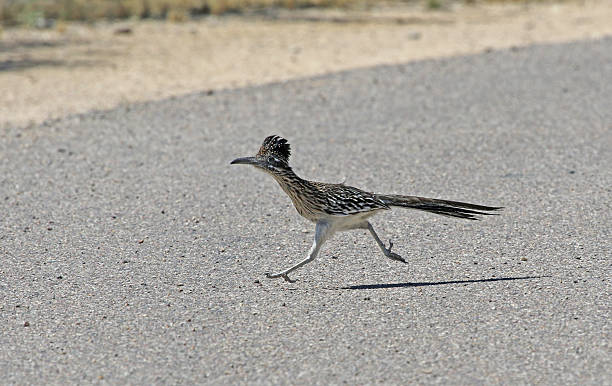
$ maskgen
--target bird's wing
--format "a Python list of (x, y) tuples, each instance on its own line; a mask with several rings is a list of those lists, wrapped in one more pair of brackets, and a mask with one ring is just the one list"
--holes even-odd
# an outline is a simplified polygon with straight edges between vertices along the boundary
[(371, 193), (353, 187), (340, 184), (328, 184), (316, 183), (317, 187), (326, 198), (325, 213), (332, 215), (349, 215), (383, 209), (390, 209), (388, 205)]

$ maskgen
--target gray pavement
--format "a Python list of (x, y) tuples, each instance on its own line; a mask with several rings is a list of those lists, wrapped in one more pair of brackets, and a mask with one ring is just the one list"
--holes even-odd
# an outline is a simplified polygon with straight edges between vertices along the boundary
[[(76, 116), (28, 128), (3, 127), (0, 136), (0, 383), (217, 384), (255, 383), (308, 384), (370, 383), (515, 384), (612, 384), (610, 303), (611, 287), (610, 202), (612, 178), (612, 38), (597, 41), (531, 47), (463, 57), (365, 69), (259, 87), (193, 95)], [(502, 216), (471, 222), (397, 209), (372, 219), (381, 237), (394, 239), (395, 250), (411, 262), (406, 266), (386, 259), (366, 231), (339, 234), (326, 244), (318, 260), (295, 273), (296, 284), (266, 279), (263, 273), (286, 267), (305, 257), (315, 228), (299, 216), (274, 180), (249, 168), (228, 165), (232, 158), (254, 154), (266, 134), (284, 135), (293, 144), (293, 168), (304, 178), (346, 183), (376, 192), (414, 194), (507, 207)]]

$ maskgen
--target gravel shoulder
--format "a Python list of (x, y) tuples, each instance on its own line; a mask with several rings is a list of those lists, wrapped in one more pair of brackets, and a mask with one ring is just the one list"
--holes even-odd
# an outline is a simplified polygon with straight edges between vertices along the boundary
[[(233, 88), (279, 81), (383, 64), (395, 64), (424, 59), (446, 57), (538, 43), (593, 39), (612, 34), (612, 8), (607, 0), (551, 4), (458, 6), (445, 11), (427, 12), (410, 8), (379, 8), (369, 12), (305, 11), (278, 15), (274, 19), (225, 17), (178, 24), (152, 21), (94, 25), (70, 24), (58, 30), (37, 31), (18, 29), (5, 30), (0, 41), (0, 125), (28, 125), (71, 114), (114, 107), (120, 104), (160, 99), (192, 92)], [(131, 33), (117, 33), (128, 28)]]

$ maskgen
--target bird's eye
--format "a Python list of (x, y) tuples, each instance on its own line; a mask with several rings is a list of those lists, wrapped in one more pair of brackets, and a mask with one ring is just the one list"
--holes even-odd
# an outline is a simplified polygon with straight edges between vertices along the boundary
[(276, 159), (272, 156), (268, 156), (267, 162), (268, 161), (270, 163), (275, 163), (276, 161)]

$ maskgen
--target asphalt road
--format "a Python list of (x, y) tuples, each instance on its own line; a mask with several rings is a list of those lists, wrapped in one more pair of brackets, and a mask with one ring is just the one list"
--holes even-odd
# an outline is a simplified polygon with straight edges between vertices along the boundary
[[(193, 95), (71, 117), (32, 128), (2, 128), (0, 155), (0, 383), (157, 383), (282, 383), (286, 384), (391, 383), (612, 384), (610, 206), (612, 179), (612, 38), (597, 41), (541, 46), (455, 58), (365, 69), (259, 87)], [(366, 231), (339, 234), (326, 244), (318, 260), (295, 273), (296, 284), (266, 279), (263, 273), (286, 267), (305, 257), (315, 228), (299, 217), (274, 180), (245, 166), (229, 166), (231, 159), (254, 154), (266, 134), (281, 134), (292, 142), (294, 170), (305, 178), (345, 183), (377, 192), (415, 194), (507, 207), (503, 215), (475, 223), (400, 209), (373, 218), (374, 227), (410, 262), (407, 266), (384, 258)]]

